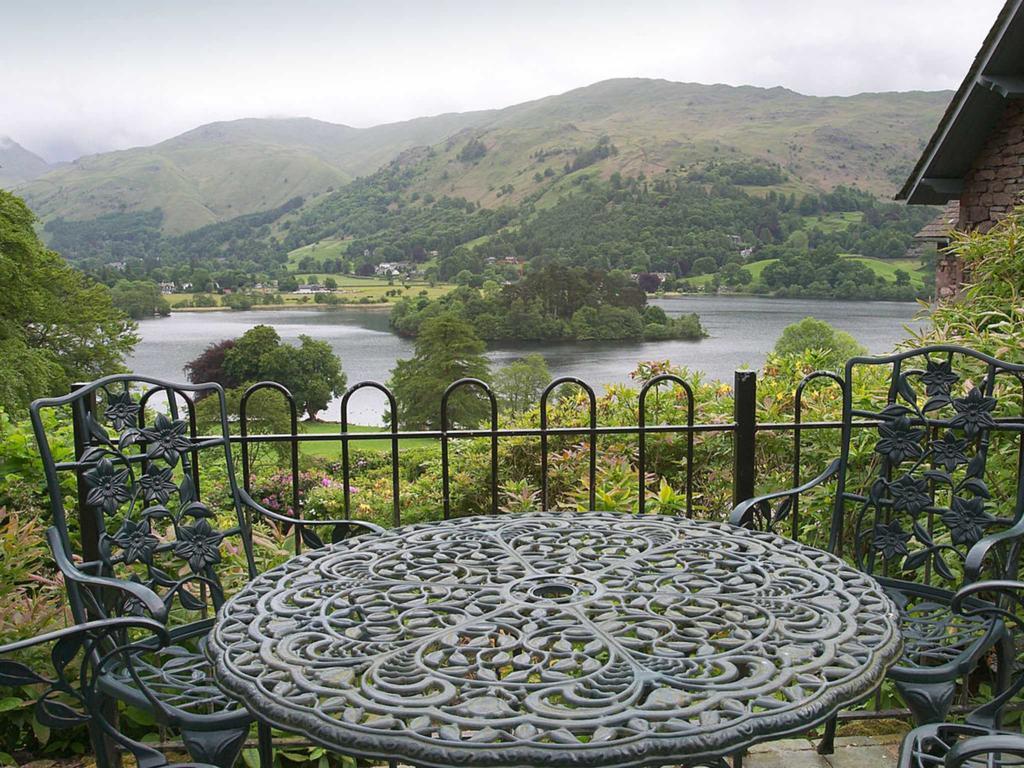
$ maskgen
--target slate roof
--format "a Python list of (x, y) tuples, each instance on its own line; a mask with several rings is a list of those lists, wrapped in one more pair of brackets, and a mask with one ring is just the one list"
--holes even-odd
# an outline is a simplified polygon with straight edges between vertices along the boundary
[[(1024, 93), (1024, 0), (1007, 0), (972, 64), (963, 82), (957, 90), (917, 163), (895, 199), (914, 204), (942, 204), (959, 196), (963, 178), (1002, 113), (1007, 95)], [(970, 12), (969, 6), (965, 6), (962, 12)]]

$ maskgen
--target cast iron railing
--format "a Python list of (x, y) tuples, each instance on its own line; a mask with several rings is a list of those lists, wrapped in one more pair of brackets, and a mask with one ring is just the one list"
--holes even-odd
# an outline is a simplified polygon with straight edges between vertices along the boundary
[[(352, 474), (351, 445), (368, 440), (390, 442), (392, 525), (402, 524), (400, 458), (402, 441), (430, 439), (438, 442), (441, 456), (442, 514), (447, 520), (452, 514), (452, 480), (450, 448), (454, 441), (486, 438), (490, 443), (489, 469), (490, 513), (499, 513), (499, 442), (511, 438), (538, 438), (540, 443), (540, 507), (550, 506), (549, 462), (551, 441), (559, 436), (586, 437), (588, 459), (586, 473), (590, 507), (596, 506), (598, 439), (603, 436), (629, 436), (637, 438), (636, 477), (639, 512), (646, 511), (648, 489), (648, 436), (679, 433), (685, 436), (684, 494), (686, 515), (693, 514), (694, 470), (694, 437), (699, 433), (731, 433), (733, 460), (732, 497), (734, 504), (753, 496), (756, 482), (756, 441), (760, 432), (792, 432), (792, 478), (794, 487), (802, 483), (801, 438), (807, 430), (841, 429), (841, 421), (803, 421), (803, 401), (806, 388), (819, 379), (838, 387), (840, 395), (845, 385), (840, 375), (822, 370), (805, 376), (795, 390), (793, 422), (759, 422), (757, 411), (757, 374), (753, 371), (735, 371), (733, 421), (717, 423), (696, 423), (694, 388), (675, 374), (661, 374), (644, 383), (638, 394), (638, 419), (636, 425), (599, 426), (596, 394), (591, 386), (577, 377), (561, 377), (551, 382), (541, 393), (539, 427), (498, 428), (498, 403), (488, 384), (478, 379), (462, 379), (449, 385), (440, 402), (440, 429), (399, 431), (395, 396), (382, 384), (369, 381), (352, 385), (342, 396), (339, 430), (335, 433), (300, 432), (299, 409), (289, 390), (277, 382), (263, 381), (250, 386), (240, 398), (238, 434), (231, 438), (239, 447), (243, 485), (248, 493), (252, 490), (252, 452), (256, 444), (288, 445), (287, 465), (292, 506), (298, 516), (301, 512), (300, 465), (301, 445), (313, 443), (339, 443), (345, 517), (352, 514), (350, 483)], [(266, 391), (276, 392), (287, 404), (290, 425), (288, 433), (252, 434), (249, 403), (255, 394)], [(386, 398), (389, 418), (387, 431), (351, 431), (349, 414), (351, 397), (364, 390), (378, 391)], [(482, 392), (488, 403), (488, 425), (474, 428), (451, 428), (450, 405), (452, 395), (468, 387)], [(586, 395), (587, 423), (583, 426), (551, 426), (549, 408), (554, 391), (563, 386), (577, 387)], [(678, 386), (685, 394), (685, 411), (676, 423), (648, 424), (647, 403), (650, 394), (664, 385)], [(89, 557), (98, 535), (91, 515), (81, 518), (84, 556)], [(73, 413), (77, 460), (85, 440), (84, 412)], [(197, 456), (191, 465), (197, 493), (201, 487), (202, 473)], [(195, 409), (189, 404), (189, 424), (193, 437), (198, 435)], [(799, 523), (799, 499), (793, 499), (792, 521), (794, 533)], [(79, 480), (79, 509), (83, 509), (87, 487)], [(295, 547), (302, 549), (302, 530), (295, 530)], [(857, 426), (873, 426), (875, 422), (863, 422)]]

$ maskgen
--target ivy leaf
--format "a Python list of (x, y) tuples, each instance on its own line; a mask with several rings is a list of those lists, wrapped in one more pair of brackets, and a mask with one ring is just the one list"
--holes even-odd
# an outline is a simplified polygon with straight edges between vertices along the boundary
[(952, 477), (947, 473), (940, 470), (931, 469), (923, 472), (923, 476), (936, 482), (952, 485)]
[(63, 671), (74, 658), (82, 647), (84, 639), (82, 633), (78, 633), (61, 638), (55, 643), (51, 652), (51, 658), (54, 668), (60, 676)]
[(912, 404), (916, 404), (918, 397), (917, 393), (911, 385), (908, 376), (905, 374), (900, 376), (897, 385), (899, 393), (906, 401)]
[(778, 506), (775, 514), (775, 518), (777, 521), (785, 519), (788, 516), (793, 504), (793, 496), (787, 496)]
[(194, 518), (214, 518), (215, 514), (203, 503), (197, 501), (193, 501), (181, 509), (181, 515), (187, 515)]
[(196, 500), (195, 487), (190, 473), (186, 472), (179, 487), (179, 497), (183, 505)]
[(929, 547), (910, 554), (905, 558), (903, 566), (905, 570), (915, 570), (921, 567), (932, 553), (933, 549)]
[(955, 580), (955, 576), (941, 556), (939, 550), (934, 551), (933, 564), (937, 573), (944, 578), (951, 581)]
[(103, 426), (98, 423), (94, 418), (91, 413), (87, 413), (85, 419), (87, 430), (91, 436), (100, 442), (106, 445), (112, 445), (109, 435)]
[(991, 499), (991, 496), (986, 483), (980, 477), (969, 477), (962, 483), (961, 487), (970, 491), (977, 496), (987, 499)]
[(324, 543), (318, 535), (314, 532), (310, 526), (302, 526), (301, 531), (301, 539), (307, 546), (314, 549), (318, 549), (323, 547)]
[(981, 477), (984, 473), (986, 457), (984, 453), (979, 452), (969, 461), (966, 472), (968, 477)]
[(178, 592), (179, 599), (182, 606), (187, 610), (191, 610), (196, 611), (201, 610), (206, 606), (205, 602), (195, 596), (187, 589), (183, 587)]
[(0, 660), (0, 687), (17, 687), (36, 684), (45, 682), (47, 681), (28, 667), (22, 664), (8, 660)]
[(888, 487), (884, 478), (877, 478), (873, 483), (870, 488), (868, 496), (870, 502), (873, 506), (877, 506), (884, 496)]
[(46, 698), (38, 700), (35, 709), (36, 717), (40, 723), (51, 728), (62, 729), (73, 727), (85, 723), (90, 719), (88, 715), (79, 712), (64, 703)]
[(930, 547), (933, 543), (930, 535), (924, 527), (919, 522), (915, 521), (912, 527), (916, 538), (923, 544)]

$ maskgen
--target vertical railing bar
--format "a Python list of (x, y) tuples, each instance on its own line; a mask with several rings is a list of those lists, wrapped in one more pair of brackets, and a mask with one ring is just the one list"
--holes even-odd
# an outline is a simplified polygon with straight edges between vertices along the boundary
[(541, 483), (541, 509), (546, 511), (549, 507), (548, 502), (548, 464), (547, 413), (547, 398), (551, 389), (550, 384), (542, 394), (540, 401), (540, 445), (541, 459), (540, 463)]
[(491, 481), (492, 501), (491, 510), (493, 515), (497, 515), (499, 510), (498, 497), (498, 422), (497, 401), (493, 394), (489, 389), (487, 391), (490, 397), (491, 413), (491, 435), (490, 439), (491, 457)]
[[(85, 469), (78, 467), (75, 472), (78, 501), (78, 513), (79, 531), (81, 538), (83, 559), (92, 562), (100, 561), (99, 546), (99, 522), (94, 514), (90, 514), (87, 500), (89, 489), (84, 477)], [(80, 462), (88, 444), (88, 429), (86, 425), (87, 417), (96, 410), (96, 396), (94, 390), (72, 402), (72, 417), (74, 452), (76, 464)], [(83, 383), (72, 384), (71, 391), (73, 392), (88, 385)]]
[(589, 399), (589, 424), (590, 428), (589, 437), (589, 507), (592, 511), (596, 506), (597, 462), (597, 414), (595, 393), (590, 386), (581, 381), (579, 383), (584, 389)]
[(646, 436), (648, 429), (646, 417), (646, 399), (649, 392), (665, 382), (675, 383), (682, 388), (687, 398), (687, 474), (686, 478), (687, 490), (687, 514), (692, 514), (692, 475), (694, 399), (691, 386), (679, 376), (667, 373), (657, 375), (644, 384), (640, 391), (638, 399), (638, 451), (640, 498), (639, 510), (642, 514), (645, 510), (646, 492)]
[[(288, 435), (290, 467), (292, 516), (297, 520), (302, 519), (301, 498), (299, 475), (299, 444), (298, 411), (294, 397), (284, 385), (273, 381), (261, 381), (250, 386), (243, 392), (239, 406), (239, 415), (242, 452), (243, 482), (246, 492), (250, 492), (249, 476), (251, 468), (247, 447), (250, 440), (248, 433), (247, 415), (249, 399), (258, 391), (268, 389), (277, 392), (283, 396), (289, 408), (289, 418), (290, 434)], [(304, 527), (300, 521), (294, 525), (293, 535), (296, 554), (301, 554), (303, 547), (303, 533)]]
[(592, 510), (596, 505), (596, 469), (597, 447), (597, 419), (596, 396), (592, 387), (584, 381), (576, 377), (567, 376), (556, 378), (549, 383), (542, 393), (540, 401), (541, 439), (541, 475), (542, 505), (544, 509), (548, 509), (548, 487), (547, 474), (548, 464), (547, 447), (548, 421), (547, 406), (550, 395), (557, 388), (565, 384), (574, 384), (583, 389), (588, 398), (589, 405), (588, 409), (589, 421), (588, 427), (589, 451), (588, 471), (589, 487), (589, 506)]
[(638, 464), (638, 512), (644, 515), (647, 489), (646, 482), (646, 396), (653, 379), (641, 388), (638, 399), (638, 452), (637, 456)]
[(395, 526), (399, 526), (401, 522), (400, 485), (399, 450), (398, 424), (396, 403), (393, 393), (384, 388), (385, 393), (389, 399), (391, 432), (392, 490), (392, 521)]
[(754, 496), (755, 482), (756, 406), (756, 372), (737, 370), (734, 374), (734, 420), (735, 424), (734, 439), (734, 481), (733, 494), (734, 506)]
[(401, 522), (399, 453), (399, 442), (401, 438), (398, 427), (397, 403), (393, 394), (385, 385), (375, 381), (362, 381), (348, 388), (341, 398), (341, 430), (339, 437), (341, 441), (344, 511), (345, 519), (351, 519), (351, 509), (350, 486), (351, 474), (349, 445), (351, 440), (348, 418), (350, 400), (355, 393), (362, 389), (374, 389), (383, 393), (387, 399), (389, 411), (391, 457), (392, 503), (392, 524), (398, 526)]
[(448, 392), (452, 389), (450, 384), (442, 397), (440, 418), (441, 446), (443, 519), (450, 520), (450, 492), (449, 461), (447, 427)]
[(695, 401), (691, 387), (684, 382), (684, 390), (687, 395), (687, 455), (686, 490), (687, 517), (693, 515), (693, 469), (694, 439)]
[[(801, 470), (803, 425), (802, 418), (802, 398), (806, 387), (816, 379), (824, 378), (828, 379), (839, 386), (841, 395), (845, 390), (845, 383), (842, 377), (831, 371), (814, 371), (803, 378), (797, 386), (794, 400), (793, 445), (793, 456), (792, 487), (797, 487), (801, 486), (802, 474)], [(798, 539), (799, 530), (800, 494), (794, 494), (791, 509), (791, 538)]]
[(181, 391), (180, 395), (187, 404), (189, 413), (189, 417), (190, 437), (193, 443), (192, 452), (193, 458), (191, 470), (193, 478), (193, 483), (197, 498), (201, 498), (201, 484), (200, 453), (198, 448), (194, 444), (198, 436), (198, 431), (195, 400), (186, 393)]
[(353, 390), (350, 388), (343, 396), (341, 406), (339, 438), (341, 442), (343, 494), (343, 513), (346, 520), (351, 519), (350, 478), (350, 463), (348, 429), (348, 402)]
[(498, 510), (498, 492), (497, 488), (498, 470), (497, 466), (498, 444), (497, 400), (488, 384), (481, 379), (470, 377), (464, 377), (450, 384), (443, 393), (441, 403), (442, 472), (443, 476), (444, 512), (445, 519), (450, 519), (450, 487), (448, 461), (448, 405), (450, 396), (460, 387), (475, 386), (483, 390), (489, 401), (490, 407), (491, 425), (486, 434), (490, 436), (491, 446), (491, 512), (496, 515)]

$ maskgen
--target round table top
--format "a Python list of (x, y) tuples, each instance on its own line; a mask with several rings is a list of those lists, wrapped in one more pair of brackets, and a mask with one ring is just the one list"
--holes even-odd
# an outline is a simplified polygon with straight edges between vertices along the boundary
[(606, 513), (536, 513), (459, 519), (397, 528), (305, 553), (256, 578), (222, 607), (207, 646), (219, 684), (266, 722), (346, 754), (390, 758), (422, 766), (632, 766), (724, 755), (753, 743), (809, 729), (875, 689), (900, 653), (897, 611), (873, 579), (828, 554), (775, 535), (671, 516)]

